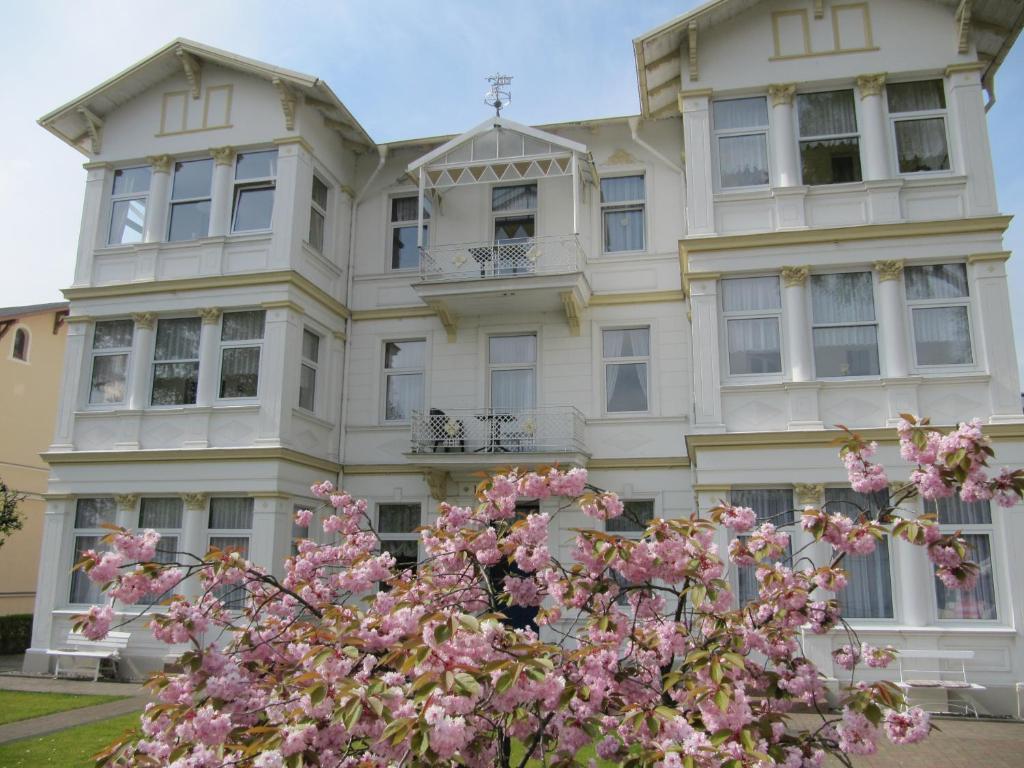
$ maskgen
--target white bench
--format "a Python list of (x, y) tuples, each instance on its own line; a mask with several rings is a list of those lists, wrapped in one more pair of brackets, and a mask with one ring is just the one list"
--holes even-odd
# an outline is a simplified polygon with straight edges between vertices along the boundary
[(111, 631), (104, 639), (95, 641), (89, 639), (79, 632), (71, 631), (66, 639), (67, 648), (47, 649), (47, 655), (57, 657), (54, 678), (60, 677), (61, 669), (61, 659), (69, 659), (71, 663), (65, 665), (65, 672), (69, 666), (74, 670), (92, 666), (93, 680), (97, 682), (103, 661), (108, 661), (116, 674), (120, 652), (127, 647), (131, 633)]
[[(967, 680), (966, 662), (975, 658), (975, 652), (968, 650), (899, 650), (897, 657), (899, 676), (899, 685), (904, 691), (909, 705), (916, 705), (933, 712), (949, 712), (961, 707), (964, 714), (979, 715), (972, 693), (986, 690), (985, 686)], [(962, 701), (951, 702), (950, 695)]]

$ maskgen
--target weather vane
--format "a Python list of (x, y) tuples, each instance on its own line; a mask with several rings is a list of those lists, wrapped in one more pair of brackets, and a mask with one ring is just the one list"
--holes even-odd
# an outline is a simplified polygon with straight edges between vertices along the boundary
[(484, 98), (485, 103), (495, 108), (497, 117), (500, 117), (502, 108), (508, 105), (511, 101), (511, 92), (509, 87), (513, 78), (514, 77), (497, 73), (486, 78), (491, 85)]

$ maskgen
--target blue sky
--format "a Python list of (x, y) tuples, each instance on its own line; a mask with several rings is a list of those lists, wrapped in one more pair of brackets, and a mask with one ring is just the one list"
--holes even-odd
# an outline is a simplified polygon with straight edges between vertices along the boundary
[[(498, 70), (514, 74), (513, 103), (505, 114), (517, 121), (533, 124), (638, 113), (632, 38), (699, 4), (694, 0), (523, 0), (513, 4), (471, 0), (299, 0), (291, 2), (201, 0), (92, 2), (8, 3), (5, 7), (5, 43), (0, 52), (0, 65), (7, 74), (4, 119), (0, 126), (6, 152), (4, 172), (0, 176), (0, 229), (4, 234), (0, 306), (60, 300), (59, 290), (72, 282), (84, 184), (83, 157), (35, 125), (39, 116), (80, 94), (180, 35), (324, 78), (377, 142), (459, 132), (478, 123), (489, 112), (482, 102), (486, 75)], [(998, 105), (988, 114), (1002, 211), (1024, 217), (1024, 155), (1019, 144), (1024, 115), (1024, 46), (1021, 42), (1005, 61), (997, 83)], [(1024, 252), (1009, 262), (1010, 286), (1019, 350), (1024, 344), (1024, 256)], [(1010, 251), (1024, 248), (1024, 220), (1013, 223), (1005, 243)]]

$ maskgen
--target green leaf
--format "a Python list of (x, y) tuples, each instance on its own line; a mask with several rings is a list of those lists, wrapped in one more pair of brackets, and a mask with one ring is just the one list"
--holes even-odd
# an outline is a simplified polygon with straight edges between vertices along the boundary
[(720, 688), (715, 695), (714, 700), (716, 705), (721, 711), (725, 712), (728, 708), (731, 700), (728, 691), (724, 688)]
[(465, 671), (455, 673), (455, 679), (457, 687), (472, 696), (479, 696), (482, 690), (480, 683), (474, 677)]
[(343, 722), (348, 730), (352, 730), (358, 722), (362, 715), (363, 711), (363, 705), (358, 699), (354, 699), (352, 703), (347, 707), (343, 718)]

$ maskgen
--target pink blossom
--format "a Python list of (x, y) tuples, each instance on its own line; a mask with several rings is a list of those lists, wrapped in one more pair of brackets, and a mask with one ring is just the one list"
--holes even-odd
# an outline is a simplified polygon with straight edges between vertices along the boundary
[(752, 529), (756, 522), (756, 515), (753, 509), (746, 507), (739, 507), (730, 505), (726, 505), (723, 509), (721, 521), (724, 525), (738, 534), (744, 533)]
[(928, 736), (930, 729), (930, 715), (919, 707), (913, 707), (901, 713), (890, 709), (884, 715), (883, 726), (888, 738), (895, 744), (901, 745), (918, 743)]
[(301, 509), (296, 511), (295, 516), (295, 523), (301, 527), (308, 528), (313, 518), (313, 511), (306, 509)]
[(118, 552), (107, 552), (102, 555), (100, 560), (87, 570), (87, 575), (90, 581), (97, 584), (104, 584), (112, 581), (118, 575), (120, 567), (124, 564), (124, 556)]
[(81, 629), (83, 635), (90, 640), (96, 641), (105, 638), (110, 630), (114, 615), (113, 609), (111, 605), (106, 605), (102, 607), (93, 605), (84, 617)]

